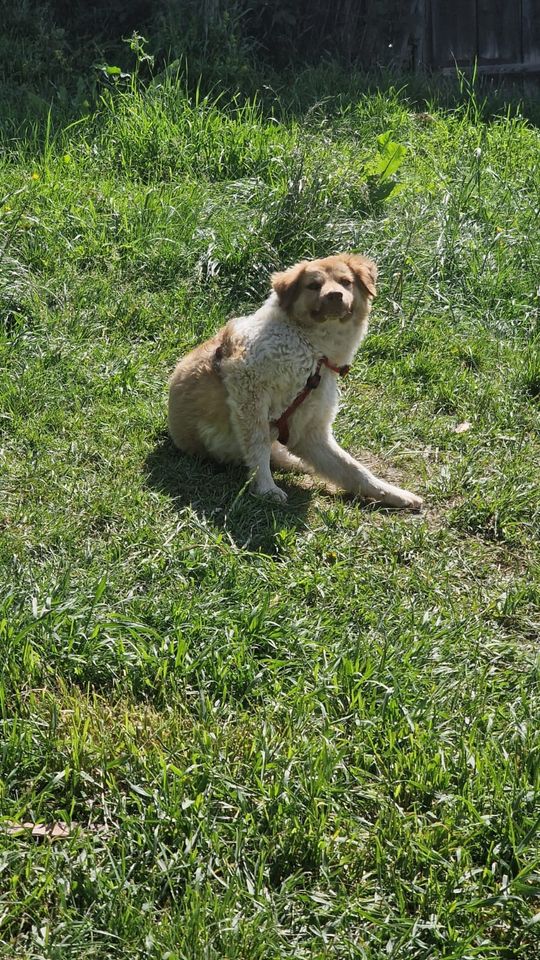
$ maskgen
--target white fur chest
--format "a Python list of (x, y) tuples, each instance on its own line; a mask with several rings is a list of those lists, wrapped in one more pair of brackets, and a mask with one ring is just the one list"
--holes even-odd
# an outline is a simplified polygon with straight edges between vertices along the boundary
[(229, 369), (227, 377), (241, 378), (244, 386), (249, 385), (250, 390), (260, 398), (265, 397), (269, 420), (278, 419), (305, 386), (308, 378), (314, 371), (318, 357), (312, 344), (303, 336), (301, 331), (283, 317), (281, 311), (265, 310), (263, 306), (256, 314), (233, 321), (234, 333), (242, 343), (243, 353), (241, 364), (235, 364), (235, 370)]

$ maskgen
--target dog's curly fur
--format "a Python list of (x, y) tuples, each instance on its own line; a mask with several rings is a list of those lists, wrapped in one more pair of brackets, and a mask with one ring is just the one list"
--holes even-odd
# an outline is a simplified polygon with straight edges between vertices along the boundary
[(273, 291), (261, 308), (251, 315), (232, 320), (214, 336), (180, 360), (170, 380), (168, 429), (174, 442), (181, 450), (221, 461), (241, 461), (249, 468), (254, 492), (284, 501), (287, 494), (274, 483), (270, 467), (271, 461), (279, 467), (322, 476), (340, 488), (387, 505), (419, 509), (422, 499), (375, 476), (337, 444), (331, 429), (338, 407), (337, 374), (323, 365), (320, 384), (290, 417), (287, 447), (277, 441), (278, 431), (274, 423), (293, 402), (324, 355), (336, 367), (350, 364), (367, 330), (371, 301), (376, 294), (376, 264), (360, 255), (344, 254), (323, 259), (303, 262), (272, 276)]

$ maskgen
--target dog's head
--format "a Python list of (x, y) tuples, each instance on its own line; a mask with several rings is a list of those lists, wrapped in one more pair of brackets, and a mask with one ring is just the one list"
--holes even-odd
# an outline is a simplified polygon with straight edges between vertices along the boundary
[(356, 254), (342, 254), (321, 259), (301, 262), (287, 270), (272, 275), (272, 285), (281, 306), (290, 316), (303, 326), (311, 326), (324, 322), (345, 322), (350, 319), (360, 322), (367, 316), (372, 298), (376, 296), (377, 267), (371, 260)]

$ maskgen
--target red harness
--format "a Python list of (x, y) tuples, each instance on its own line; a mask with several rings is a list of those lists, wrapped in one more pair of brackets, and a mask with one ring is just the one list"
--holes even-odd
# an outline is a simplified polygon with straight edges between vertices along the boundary
[(350, 365), (345, 365), (338, 367), (330, 363), (327, 357), (323, 356), (317, 362), (315, 371), (308, 379), (305, 386), (292, 402), (281, 415), (279, 419), (271, 421), (271, 425), (278, 429), (278, 440), (281, 444), (286, 445), (289, 439), (289, 420), (292, 415), (308, 396), (309, 394), (319, 386), (321, 379), (321, 375), (320, 370), (323, 365), (329, 369), (343, 377), (347, 375), (350, 369)]

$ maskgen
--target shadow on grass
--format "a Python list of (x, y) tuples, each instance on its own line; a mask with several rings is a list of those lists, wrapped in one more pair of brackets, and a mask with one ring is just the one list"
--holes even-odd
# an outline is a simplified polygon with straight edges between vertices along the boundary
[(246, 470), (241, 466), (229, 465), (225, 466), (187, 456), (178, 451), (164, 430), (156, 436), (156, 444), (145, 460), (145, 469), (148, 486), (168, 496), (179, 514), (189, 507), (199, 519), (223, 531), (239, 547), (274, 555), (279, 553), (281, 544), (289, 531), (304, 527), (313, 491), (301, 487), (297, 479), (281, 476), (278, 483), (287, 492), (289, 499), (284, 505), (252, 497), (246, 488)]

